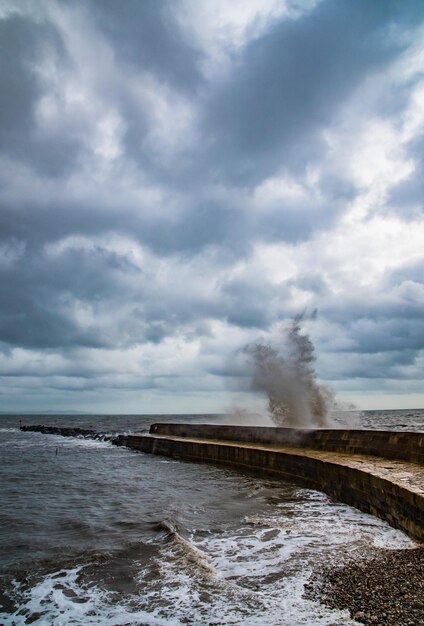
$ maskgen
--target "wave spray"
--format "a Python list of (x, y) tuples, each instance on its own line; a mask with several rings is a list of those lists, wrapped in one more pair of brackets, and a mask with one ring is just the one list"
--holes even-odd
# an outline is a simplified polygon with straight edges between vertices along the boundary
[(273, 422), (279, 426), (306, 428), (318, 428), (328, 427), (334, 425), (329, 415), (334, 403), (334, 395), (331, 390), (317, 382), (315, 370), (313, 365), (316, 359), (314, 346), (309, 336), (301, 332), (301, 324), (303, 316), (299, 315), (281, 332), (281, 339), (276, 346), (261, 343), (249, 344), (244, 349), (252, 369), (250, 386), (252, 390), (265, 392), (268, 398), (268, 412)]

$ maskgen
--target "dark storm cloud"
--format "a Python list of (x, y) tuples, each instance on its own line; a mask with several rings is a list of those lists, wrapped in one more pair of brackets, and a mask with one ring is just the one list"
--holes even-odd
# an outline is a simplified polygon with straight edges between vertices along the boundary
[(419, 169), (414, 176), (396, 186), (392, 191), (390, 195), (390, 204), (394, 213), (401, 213), (403, 217), (413, 219), (420, 214), (424, 214), (424, 168), (421, 163)]
[(321, 230), (326, 230), (333, 222), (341, 208), (339, 203), (327, 204), (324, 206), (318, 202), (315, 203), (307, 201), (304, 204), (297, 202), (290, 206), (291, 202), (283, 201), (278, 209), (269, 214), (258, 219), (252, 231), (257, 233), (257, 237), (265, 241), (272, 242), (289, 242), (294, 243), (306, 240), (314, 233)]
[[(292, 205), (285, 201), (281, 207), (265, 215), (254, 215), (224, 195), (220, 201), (196, 196), (193, 178), (198, 178), (198, 186), (216, 176), (238, 180), (238, 171), (247, 158), (249, 165), (249, 184), (273, 173), (276, 166), (285, 161), (290, 146), (292, 167), (296, 160), (293, 150), (301, 149), (302, 169), (305, 165), (303, 147), (314, 145), (313, 132), (330, 120), (336, 108), (362, 75), (391, 56), (392, 52), (383, 45), (381, 31), (385, 24), (375, 10), (362, 11), (355, 3), (341, 8), (338, 3), (324, 2), (310, 15), (299, 20), (279, 23), (242, 52), (241, 64), (225, 86), (210, 85), (204, 100), (193, 98), (199, 105), (206, 106), (206, 129), (215, 138), (216, 146), (211, 152), (206, 141), (193, 148), (189, 172), (181, 172), (183, 186), (187, 189), (187, 174), (190, 178), (190, 197), (183, 198), (185, 209), (177, 221), (150, 215), (144, 220), (142, 207), (128, 206), (124, 198), (114, 212), (98, 211), (80, 201), (74, 206), (71, 198), (61, 198), (61, 219), (57, 219), (57, 203), (34, 216), (32, 197), (28, 209), (20, 206), (21, 220), (8, 219), (8, 208), (4, 207), (2, 216), (4, 231), (8, 236), (19, 235), (13, 228), (29, 231), (32, 238), (58, 237), (82, 228), (86, 233), (116, 228), (134, 233), (146, 244), (161, 253), (181, 251), (196, 252), (209, 245), (221, 245), (242, 254), (248, 253), (252, 236), (271, 241), (300, 241), (309, 237), (315, 230), (327, 228), (353, 194), (334, 179), (322, 185), (325, 198), (318, 206), (315, 200)], [(114, 51), (136, 70), (147, 68), (162, 80), (174, 80), (178, 90), (181, 75), (199, 80), (199, 54), (185, 41), (173, 17), (170, 4), (91, 2), (91, 21), (104, 31)], [(33, 74), (24, 73), (18, 59), (27, 60), (37, 52), (35, 44), (19, 47), (15, 67), (7, 69), (21, 85), (31, 85), (32, 92), (24, 98), (25, 109), (12, 126), (27, 160), (51, 174), (64, 173), (75, 167), (76, 156), (84, 152), (79, 134), (67, 128), (60, 128), (60, 136), (31, 138), (35, 134), (32, 117), (34, 105), (42, 89)], [(152, 175), (156, 183), (168, 188), (170, 195), (175, 184), (181, 194), (180, 183), (174, 179), (179, 162), (165, 167), (143, 147), (149, 122), (145, 112), (126, 86), (114, 78), (102, 88), (122, 113), (128, 127), (125, 138), (128, 154)], [(51, 25), (31, 26), (21, 18), (9, 18), (4, 24), (18, 20), (30, 31), (32, 40), (40, 42), (45, 32), (37, 33), (37, 29), (53, 29)], [(61, 54), (60, 64), (70, 65), (57, 34), (54, 47), (55, 55)], [(338, 35), (345, 27), (347, 31), (342, 39)]]
[(235, 278), (227, 280), (220, 286), (219, 298), (222, 305), (222, 312), (229, 323), (244, 328), (267, 329), (272, 322), (276, 321), (276, 309), (280, 315), (284, 315), (284, 307), (280, 304), (288, 295), (288, 291), (285, 285), (273, 285), (268, 281), (266, 276), (256, 273), (256, 275), (249, 275), (243, 278)]
[(14, 150), (16, 143), (16, 135), (18, 131), (23, 134), (28, 133), (31, 127), (32, 114), (34, 101), (39, 94), (40, 90), (37, 80), (30, 68), (30, 62), (33, 57), (36, 46), (36, 36), (27, 20), (15, 15), (7, 20), (0, 20), (0, 77), (2, 88), (0, 94), (0, 133), (2, 149)]
[(171, 254), (179, 251), (194, 254), (211, 245), (217, 245), (230, 249), (237, 257), (249, 251), (250, 245), (248, 238), (248, 227), (241, 208), (237, 206), (225, 205), (212, 199), (204, 201), (201, 197), (197, 202), (187, 198), (189, 204), (174, 224), (166, 218), (139, 224), (140, 239), (160, 254)]
[(304, 291), (316, 294), (317, 297), (322, 298), (329, 294), (329, 287), (328, 283), (322, 275), (316, 274), (313, 270), (309, 274), (305, 275), (299, 275), (295, 280), (288, 281), (288, 285), (298, 288)]
[[(99, 384), (91, 380), (101, 368), (76, 355), (140, 346), (161, 349), (169, 339), (217, 343), (209, 355), (199, 347), (204, 372), (227, 375), (218, 358), (230, 348), (221, 344), (213, 321), (242, 333), (266, 333), (274, 323), (294, 315), (305, 306), (318, 307), (321, 318), (347, 336), (346, 345), (334, 349), (333, 355), (343, 352), (343, 368), (337, 360), (326, 371), (357, 377), (407, 376), (402, 367), (413, 367), (424, 341), (422, 326), (422, 264), (405, 264), (377, 281), (367, 296), (353, 284), (342, 295), (333, 287), (329, 262), (318, 259), (305, 267), (304, 248), (320, 233), (330, 233), (360, 192), (353, 178), (338, 171), (328, 155), (324, 132), (336, 125), (363, 83), (383, 74), (410, 43), (409, 35), (424, 15), (423, 2), (322, 1), (295, 19), (272, 18), (260, 34), (228, 52), (225, 71), (207, 74), (207, 51), (181, 27), (178, 2), (93, 0), (20, 5), (0, 20), (0, 328), (1, 354), (16, 346), (40, 354), (62, 356), (67, 362), (51, 366), (58, 375), (76, 380), (52, 380), (52, 389), (96, 389)], [(421, 140), (411, 140), (407, 147), (416, 167), (413, 174), (389, 192), (389, 204), (379, 210), (414, 220), (422, 203), (423, 146)], [(149, 373), (100, 383), (111, 388), (171, 388), (176, 382)], [(390, 87), (371, 112), (394, 117), (405, 108), (409, 90), (404, 85), (397, 93)], [(287, 271), (276, 281), (271, 260), (260, 266), (258, 247), (287, 247)], [(37, 376), (37, 367), (27, 362), (28, 376)], [(18, 376), (21, 365), (15, 363), (9, 371)], [(112, 147), (101, 147), (110, 132)], [(180, 350), (172, 346), (165, 362)], [(115, 374), (115, 364), (108, 364), (107, 373)], [(142, 252), (136, 260), (131, 246)]]
[(89, 14), (90, 21), (106, 39), (111, 48), (119, 70), (119, 76), (109, 77), (103, 87), (110, 102), (114, 102), (124, 119), (127, 127), (124, 137), (125, 153), (153, 178), (163, 184), (166, 179), (173, 181), (180, 164), (174, 162), (171, 171), (146, 144), (150, 125), (149, 115), (130, 87), (132, 83), (142, 85), (150, 75), (159, 85), (166, 85), (174, 89), (177, 96), (180, 92), (186, 98), (196, 99), (196, 94), (204, 81), (199, 65), (205, 55), (187, 37), (178, 24), (176, 17), (176, 4), (168, 0), (159, 3), (154, 0), (129, 0), (123, 3), (118, 3), (111, 0), (89, 0), (78, 5)]
[(61, 65), (65, 67), (69, 61), (60, 37), (53, 25), (43, 21), (34, 21), (19, 15), (13, 15), (7, 19), (0, 20), (0, 147), (2, 152), (27, 164), (41, 175), (59, 176), (70, 169), (75, 162), (79, 149), (79, 142), (72, 134), (72, 129), (62, 129), (47, 136), (37, 130), (35, 106), (45, 91), (42, 79), (37, 72), (36, 63), (45, 50), (49, 49), (50, 53), (60, 58)]
[(414, 160), (414, 170), (408, 177), (392, 188), (388, 200), (388, 206), (392, 209), (394, 213), (398, 213), (407, 219), (412, 219), (420, 214), (424, 215), (424, 139), (420, 137), (410, 142), (409, 147), (409, 154)]
[(251, 182), (256, 181), (283, 163), (300, 169), (323, 149), (315, 132), (332, 123), (341, 103), (368, 74), (383, 70), (385, 65), (400, 49), (393, 39), (388, 43), (390, 24), (398, 15), (399, 3), (387, 2), (383, 6), (376, 3), (362, 2), (341, 3), (336, 1), (320, 2), (312, 13), (296, 21), (282, 21), (269, 30), (259, 39), (250, 44), (244, 52), (236, 72), (211, 96), (206, 123), (216, 140), (216, 157), (222, 155), (221, 174)]
[[(325, 376), (334, 380), (339, 380), (351, 378), (388, 379), (412, 379), (421, 377), (418, 361), (424, 349), (424, 330), (422, 313), (424, 302), (424, 271), (423, 262), (409, 264), (387, 273), (375, 293), (345, 298), (343, 304), (334, 302), (331, 298), (326, 301), (321, 312), (324, 319), (334, 325), (334, 329), (347, 338), (346, 345), (337, 347), (338, 354), (344, 356), (339, 360), (327, 361), (322, 370)], [(321, 349), (326, 351), (326, 346), (322, 343)]]
[(93, 20), (110, 41), (120, 61), (132, 65), (134, 69), (145, 68), (159, 76), (161, 80), (166, 81), (181, 88), (192, 90), (202, 82), (202, 76), (199, 70), (199, 64), (203, 57), (202, 53), (188, 40), (176, 23), (174, 12), (176, 5), (169, 0), (163, 0), (159, 3), (155, 0), (126, 0), (120, 3), (110, 0), (90, 0), (81, 4), (85, 7), (89, 6)]
[[(76, 159), (84, 154), (84, 129), (80, 127), (80, 120), (65, 113), (66, 102), (59, 102), (63, 116), (63, 122), (57, 131), (49, 129), (47, 133), (37, 127), (35, 108), (42, 96), (49, 93), (49, 87), (38, 71), (37, 64), (45, 56), (54, 61), (59, 73), (66, 74), (73, 71), (74, 67), (61, 33), (48, 16), (13, 14), (0, 21), (0, 76), (2, 87), (0, 95), (0, 145), (7, 154), (29, 163), (34, 170), (49, 176), (68, 174), (77, 165)], [(122, 64), (123, 75), (140, 70), (151, 72), (160, 81), (175, 83), (178, 88), (196, 84), (201, 77), (197, 69), (198, 53), (183, 37), (174, 20), (170, 3), (136, 2), (115, 3), (105, 2), (76, 3), (71, 7), (66, 3), (61, 3), (66, 10), (73, 10), (79, 5), (86, 12), (91, 7), (91, 21), (102, 29)], [(155, 168), (150, 155), (145, 153), (142, 148), (149, 122), (143, 109), (120, 77), (109, 76), (102, 86), (103, 94), (121, 110), (127, 122), (126, 145), (130, 154), (146, 167)]]
[[(376, 385), (376, 380), (383, 381), (392, 381), (413, 380), (420, 377), (415, 366), (416, 356), (416, 352), (411, 350), (394, 350), (364, 355), (358, 352), (354, 352), (344, 355), (342, 364), (337, 367), (329, 367), (325, 372), (326, 378), (335, 381), (340, 381), (347, 380), (349, 385), (354, 385), (354, 381), (358, 379), (362, 381), (361, 385), (364, 390), (371, 388)], [(394, 392), (393, 382), (391, 382), (392, 392)], [(370, 381), (367, 386), (366, 380)]]
[[(100, 206), (89, 199), (76, 202), (71, 198), (55, 198), (42, 202), (36, 198), (22, 198), (17, 206), (15, 202), (5, 201), (0, 214), (1, 237), (29, 239), (32, 244), (40, 244), (64, 237), (71, 233), (78, 232), (93, 235), (114, 230), (136, 236), (139, 241), (161, 255), (170, 255), (180, 252), (184, 254), (196, 254), (209, 246), (216, 246), (222, 249), (222, 255), (231, 258), (249, 255), (254, 240), (273, 242), (284, 241), (293, 242), (305, 240), (314, 232), (328, 228), (344, 206), (337, 202), (330, 203), (309, 199), (293, 202), (284, 200), (282, 205), (278, 202), (267, 211), (257, 213), (248, 206), (243, 205), (250, 200), (241, 198), (234, 202), (230, 195), (219, 200), (186, 195), (179, 200), (181, 207), (175, 220), (165, 213), (167, 197), (160, 202), (158, 212), (152, 211), (148, 202), (144, 203), (142, 199), (135, 205), (133, 201), (115, 206)], [(167, 189), (167, 196), (172, 196), (172, 189)], [(100, 190), (98, 203), (102, 203)]]
[(63, 297), (67, 289), (77, 297), (87, 283), (91, 283), (90, 298), (96, 298), (96, 289), (99, 279), (105, 280), (106, 276), (104, 272), (96, 274), (96, 279), (92, 284), (86, 273), (76, 274), (82, 268), (71, 265), (64, 269), (56, 264), (47, 263), (31, 250), (10, 267), (0, 269), (0, 300), (1, 304), (0, 317), (0, 337), (5, 344), (31, 348), (55, 348), (79, 345), (99, 348), (102, 344), (94, 327), (87, 332), (80, 328), (69, 312)]
[(419, 287), (424, 284), (424, 263), (419, 259), (418, 261), (402, 266), (390, 272), (386, 277), (385, 284), (389, 288), (395, 286), (406, 285)]
[[(17, 261), (0, 269), (0, 301), (2, 305), (0, 313), (0, 336), (5, 344), (31, 348), (59, 348), (68, 349), (74, 346), (91, 347), (126, 347), (142, 342), (158, 343), (166, 337), (174, 335), (187, 325), (208, 316), (224, 317), (231, 309), (228, 302), (216, 301), (199, 293), (188, 291), (186, 296), (178, 291), (171, 293), (171, 285), (166, 282), (162, 285), (157, 282), (154, 267), (144, 269), (133, 265), (130, 255), (119, 254), (99, 244), (88, 249), (81, 247), (67, 249), (59, 253), (48, 254), (42, 249), (29, 248)], [(88, 306), (96, 320), (82, 328), (75, 309)], [(123, 303), (126, 308), (121, 316), (118, 303)]]
[(158, 254), (167, 256), (180, 252), (184, 254), (195, 254), (209, 246), (216, 245), (223, 248), (223, 258), (233, 259), (249, 252), (250, 248), (248, 224), (241, 209), (237, 207), (228, 207), (213, 201), (195, 203), (174, 220), (161, 211), (153, 212), (148, 204), (144, 207), (142, 200), (137, 207), (132, 203), (111, 208), (94, 206), (90, 201), (74, 203), (68, 199), (59, 200), (55, 199), (41, 207), (37, 199), (33, 202), (26, 199), (19, 205), (5, 203), (0, 214), (0, 240), (15, 237), (19, 239), (30, 240), (30, 247), (36, 249), (43, 244), (63, 238), (72, 233), (82, 233), (92, 236), (113, 231), (129, 234)]
[(410, 320), (400, 317), (396, 319), (384, 320), (373, 320), (367, 319), (359, 320), (351, 326), (351, 337), (356, 344), (355, 349), (362, 354), (367, 354), (396, 351), (400, 353), (408, 351), (416, 355), (420, 350), (424, 349), (424, 332), (421, 319), (414, 319)]

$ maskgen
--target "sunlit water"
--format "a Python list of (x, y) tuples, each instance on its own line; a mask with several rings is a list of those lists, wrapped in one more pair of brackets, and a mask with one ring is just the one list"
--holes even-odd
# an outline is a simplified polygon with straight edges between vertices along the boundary
[[(151, 625), (258, 625), (277, 626), (355, 624), (346, 613), (329, 610), (316, 602), (303, 598), (303, 586), (313, 570), (323, 563), (337, 564), (381, 546), (406, 549), (414, 546), (412, 541), (383, 522), (347, 506), (330, 500), (326, 495), (273, 478), (261, 478), (232, 469), (178, 461), (135, 452), (103, 442), (19, 431), (19, 416), (1, 416), (0, 421), (0, 543), (1, 559), (0, 624), (11, 625)], [(22, 422), (80, 426), (106, 432), (143, 432), (153, 421), (214, 421), (210, 417), (170, 416), (87, 416), (81, 417), (21, 416)], [(364, 427), (424, 431), (424, 411), (367, 412), (360, 418)]]

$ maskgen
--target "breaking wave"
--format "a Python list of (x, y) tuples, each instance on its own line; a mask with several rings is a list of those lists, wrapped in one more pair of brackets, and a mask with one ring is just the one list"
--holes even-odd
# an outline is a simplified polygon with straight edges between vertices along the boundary
[(299, 315), (287, 327), (282, 329), (279, 339), (274, 345), (261, 343), (248, 344), (243, 351), (247, 356), (251, 371), (251, 390), (264, 392), (268, 399), (268, 412), (273, 422), (279, 426), (311, 428), (316, 427), (320, 428), (332, 426), (333, 422), (330, 416), (334, 403), (334, 393), (327, 387), (318, 382), (314, 366), (316, 358), (314, 346), (308, 334), (302, 332), (303, 315)]

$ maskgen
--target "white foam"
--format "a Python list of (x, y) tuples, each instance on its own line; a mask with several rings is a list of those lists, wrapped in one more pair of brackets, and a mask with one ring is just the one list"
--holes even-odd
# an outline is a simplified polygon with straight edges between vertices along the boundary
[[(348, 617), (348, 612), (330, 610), (317, 602), (303, 597), (304, 586), (317, 563), (341, 562), (345, 557), (350, 558), (369, 552), (369, 547), (411, 548), (416, 545), (400, 531), (392, 529), (384, 522), (342, 504), (334, 504), (323, 494), (302, 490), (302, 501), (298, 504), (292, 502), (279, 504), (272, 514), (247, 517), (238, 529), (208, 535), (196, 541), (195, 533), (191, 540), (201, 557), (201, 562), (207, 562), (211, 575), (206, 577), (198, 563), (181, 553), (180, 547), (174, 543), (165, 547), (158, 562), (161, 573), (161, 602), (172, 608), (172, 615), (183, 624), (185, 615), (190, 614), (194, 624), (206, 624), (209, 620), (220, 623), (251, 626), (264, 623), (273, 626), (297, 626), (352, 625), (358, 623)], [(157, 592), (152, 592), (151, 601), (154, 607)]]
[(4, 446), (22, 449), (31, 448), (41, 443), (43, 447), (47, 447), (63, 449), (68, 448), (102, 449), (114, 447), (110, 441), (87, 439), (75, 437), (65, 437), (58, 435), (34, 433), (40, 436), (36, 441), (32, 438), (18, 439), (0, 442), (0, 446)]
[[(266, 623), (270, 626), (351, 626), (356, 624), (345, 611), (336, 611), (325, 608), (316, 601), (303, 599), (304, 586), (309, 576), (309, 570), (303, 573), (274, 580), (269, 584), (265, 583), (247, 586), (243, 584), (242, 578), (255, 577), (251, 569), (249, 573), (240, 571), (238, 578), (220, 576), (217, 568), (217, 577), (206, 585), (202, 578), (201, 585), (194, 572), (181, 567), (181, 563), (176, 567), (164, 558), (161, 569), (162, 585), (160, 595), (161, 602), (166, 603), (175, 619), (180, 626), (186, 623), (186, 616), (190, 615), (192, 624), (201, 625), (213, 622), (229, 625), (255, 626)], [(280, 569), (284, 567), (284, 563), (280, 563)], [(231, 574), (227, 568), (226, 574)], [(152, 594), (151, 601), (155, 600)], [(219, 565), (217, 560), (214, 565)]]
[[(74, 437), (76, 438), (70, 437), (66, 438), (66, 442), (64, 446), (74, 447), (95, 448), (110, 448), (114, 445), (109, 441), (98, 439), (89, 439)], [(63, 437), (59, 438), (63, 441)]]
[(109, 594), (96, 586), (85, 586), (80, 581), (80, 576), (83, 566), (59, 571), (46, 577), (39, 583), (25, 591), (19, 583), (15, 583), (15, 593), (23, 596), (21, 600), (19, 610), (11, 615), (0, 612), (0, 619), (5, 626), (23, 626), (27, 624), (27, 618), (31, 615), (39, 615), (30, 623), (34, 626), (87, 626), (91, 625), (112, 626), (126, 626), (144, 623), (150, 626), (179, 626), (179, 622), (173, 622), (168, 619), (164, 619), (144, 610), (131, 610), (121, 605), (113, 604)]
[(324, 494), (301, 489), (299, 502), (283, 501), (262, 513), (247, 517), (236, 526), (225, 526), (213, 533), (183, 537), (171, 522), (162, 525), (169, 532), (165, 541), (162, 533), (159, 555), (140, 570), (137, 577), (138, 595), (114, 595), (97, 585), (83, 583), (84, 566), (57, 572), (46, 577), (29, 590), (16, 583), (16, 592), (20, 600), (20, 609), (13, 615), (0, 614), (0, 621), (7, 626), (23, 626), (30, 615), (35, 616), (34, 626), (66, 626), (71, 625), (124, 626), (144, 624), (151, 626), (184, 626), (189, 615), (192, 626), (202, 626), (212, 622), (230, 625), (256, 626), (265, 623), (269, 626), (350, 626), (357, 624), (345, 611), (330, 610), (315, 600), (303, 598), (304, 586), (317, 563), (326, 563), (344, 556), (353, 557), (373, 546), (396, 548), (414, 547), (414, 543), (399, 531), (392, 529), (382, 521), (341, 504), (332, 503)]
[(66, 437), (59, 435), (52, 434), (36, 433), (42, 435), (43, 439), (47, 445), (52, 445), (63, 448), (79, 447), (80, 448), (110, 448), (114, 446), (110, 441), (101, 439), (94, 439), (79, 437)]

